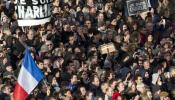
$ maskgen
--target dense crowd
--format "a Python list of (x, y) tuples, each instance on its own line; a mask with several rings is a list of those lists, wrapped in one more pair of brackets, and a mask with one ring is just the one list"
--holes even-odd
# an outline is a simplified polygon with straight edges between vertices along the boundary
[[(138, 13), (132, 16), (128, 16), (126, 2), (126, 0), (54, 0), (53, 5), (51, 21), (43, 25), (27, 27), (19, 27), (15, 15), (15, 7), (14, 0), (1, 0), (0, 7), (0, 59), (0, 100), (11, 100), (15, 84), (18, 77), (24, 54), (24, 51), (26, 47), (30, 48), (31, 54), (39, 68), (41, 69), (45, 76), (44, 78), (28, 97), (27, 100), (174, 100), (175, 98), (175, 27), (175, 0), (149, 0), (149, 11), (142, 13)], [(103, 55), (100, 51), (100, 45), (111, 43), (115, 45), (115, 51)]]

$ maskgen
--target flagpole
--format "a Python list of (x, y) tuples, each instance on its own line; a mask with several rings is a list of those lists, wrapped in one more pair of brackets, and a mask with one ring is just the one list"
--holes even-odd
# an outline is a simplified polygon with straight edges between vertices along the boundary
[(46, 87), (48, 87), (47, 84), (47, 83), (46, 79), (43, 79), (43, 81)]
[[(23, 42), (24, 41), (19, 40), (22, 45), (23, 45), (25, 49), (29, 49), (29, 50), (31, 49), (27, 46), (28, 45)], [(47, 83), (46, 79), (43, 79), (44, 84), (47, 88), (48, 87), (47, 84)], [(26, 27), (22, 26), (22, 28), (23, 32), (27, 32), (27, 31)]]

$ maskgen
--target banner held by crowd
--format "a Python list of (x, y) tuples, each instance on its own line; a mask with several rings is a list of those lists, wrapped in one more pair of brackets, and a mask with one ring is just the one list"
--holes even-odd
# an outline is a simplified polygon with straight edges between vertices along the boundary
[(43, 24), (50, 21), (51, 14), (52, 10), (52, 1), (54, 0), (17, 0), (15, 1), (16, 7), (15, 6), (16, 10), (18, 22), (18, 25), (21, 26), (30, 26)]

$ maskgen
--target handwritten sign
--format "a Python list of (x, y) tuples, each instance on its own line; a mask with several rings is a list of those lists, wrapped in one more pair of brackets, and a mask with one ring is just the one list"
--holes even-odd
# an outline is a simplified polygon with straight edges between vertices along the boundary
[(149, 10), (148, 4), (147, 0), (127, 0), (126, 3), (127, 3), (127, 7), (129, 16), (136, 15), (138, 13), (144, 12)]
[(99, 47), (99, 49), (102, 55), (103, 54), (107, 54), (113, 52), (117, 51), (116, 50), (116, 49), (113, 43), (107, 43), (109, 44), (104, 44)]

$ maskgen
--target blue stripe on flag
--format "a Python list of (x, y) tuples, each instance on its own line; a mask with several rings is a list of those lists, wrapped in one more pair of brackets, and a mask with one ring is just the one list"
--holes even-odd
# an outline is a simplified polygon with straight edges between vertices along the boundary
[(42, 72), (37, 66), (32, 57), (29, 50), (27, 49), (26, 48), (25, 55), (25, 56), (23, 60), (23, 64), (26, 69), (38, 82), (42, 80), (44, 76)]

